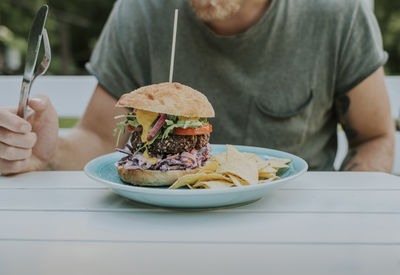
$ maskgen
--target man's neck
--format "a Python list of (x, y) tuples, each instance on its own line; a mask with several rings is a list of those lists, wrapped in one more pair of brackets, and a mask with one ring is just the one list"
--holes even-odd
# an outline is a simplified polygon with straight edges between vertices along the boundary
[(248, 0), (244, 0), (243, 5), (239, 11), (233, 16), (225, 20), (214, 21), (206, 22), (206, 23), (216, 34), (225, 36), (238, 34), (244, 32), (250, 28), (254, 25), (261, 19), (268, 9), (272, 0), (254, 0), (250, 1)]

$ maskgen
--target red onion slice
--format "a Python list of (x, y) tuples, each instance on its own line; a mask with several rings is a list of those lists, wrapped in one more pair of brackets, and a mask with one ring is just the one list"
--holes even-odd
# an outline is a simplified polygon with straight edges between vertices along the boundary
[(167, 117), (167, 114), (161, 114), (160, 117), (152, 129), (147, 137), (147, 141), (153, 140), (152, 139), (156, 134), (162, 126), (164, 123)]

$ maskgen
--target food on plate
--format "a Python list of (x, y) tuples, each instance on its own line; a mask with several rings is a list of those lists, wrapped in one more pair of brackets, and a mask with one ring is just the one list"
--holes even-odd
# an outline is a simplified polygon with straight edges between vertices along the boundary
[(142, 87), (129, 93), (122, 95), (116, 105), (118, 107), (124, 107), (134, 109), (128, 115), (116, 116), (124, 120), (118, 123), (114, 134), (118, 135), (117, 144), (120, 136), (127, 130), (131, 133), (130, 143), (123, 149), (116, 149), (126, 155), (116, 164), (119, 176), (125, 182), (136, 185), (145, 186), (168, 186), (184, 175), (196, 173), (205, 165), (210, 156), (210, 149), (209, 140), (212, 127), (207, 119), (215, 116), (214, 110), (205, 95), (189, 87), (179, 83), (162, 83)]
[(281, 169), (288, 168), (291, 161), (292, 160), (280, 158), (263, 160), (257, 155), (245, 152), (239, 152), (233, 145), (227, 145), (226, 153), (217, 154), (211, 157), (207, 164), (196, 173), (189, 175), (184, 175), (174, 182), (169, 188), (174, 189), (186, 186), (191, 189), (201, 188), (206, 189), (219, 189), (247, 185), (254, 185), (271, 181), (281, 178), (277, 175)]

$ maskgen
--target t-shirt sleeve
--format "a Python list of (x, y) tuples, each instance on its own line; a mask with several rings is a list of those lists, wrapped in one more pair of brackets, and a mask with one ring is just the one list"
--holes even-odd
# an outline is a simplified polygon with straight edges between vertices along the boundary
[(130, 57), (124, 41), (122, 40), (126, 26), (122, 25), (120, 21), (123, 19), (121, 15), (123, 7), (121, 7), (123, 1), (117, 1), (115, 4), (98, 40), (89, 62), (86, 65), (86, 69), (97, 78), (99, 84), (105, 88), (111, 95), (118, 99), (123, 94), (139, 87), (137, 80), (136, 80), (129, 64), (131, 57)]
[(340, 95), (346, 93), (355, 87), (379, 68), (386, 63), (388, 57), (387, 53), (383, 50), (381, 34), (375, 17), (371, 8), (366, 5), (364, 1), (358, 0), (355, 3), (354, 9), (350, 16), (351, 16), (344, 27), (340, 50), (336, 83), (336, 95)]

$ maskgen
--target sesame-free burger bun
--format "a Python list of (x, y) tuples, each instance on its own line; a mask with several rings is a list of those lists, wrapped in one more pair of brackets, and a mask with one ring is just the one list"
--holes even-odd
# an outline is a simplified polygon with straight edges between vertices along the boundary
[(206, 118), (215, 116), (215, 114), (212, 106), (204, 94), (187, 86), (176, 82), (172, 83), (165, 82), (163, 83), (144, 86), (129, 93), (122, 95), (116, 105), (118, 107), (126, 107), (149, 111), (159, 113), (163, 113), (177, 116), (192, 117), (202, 117)]
[(172, 170), (165, 172), (158, 170), (142, 170), (124, 169), (121, 165), (117, 165), (118, 174), (123, 181), (130, 184), (138, 186), (154, 186), (152, 187), (161, 186), (169, 186), (173, 184), (177, 179), (185, 175), (195, 173), (199, 171), (199, 169), (193, 169), (188, 171), (184, 170)]

